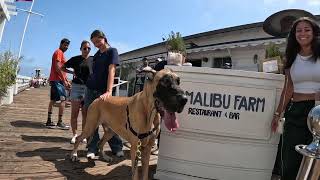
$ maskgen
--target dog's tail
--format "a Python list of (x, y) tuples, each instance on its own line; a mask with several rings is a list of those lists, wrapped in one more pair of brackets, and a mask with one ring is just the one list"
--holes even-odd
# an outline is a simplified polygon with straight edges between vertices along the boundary
[(87, 115), (85, 125), (82, 133), (85, 138), (87, 138), (91, 136), (99, 125), (100, 119), (100, 110), (98, 105), (99, 103), (99, 99), (93, 101), (89, 107), (87, 113)]

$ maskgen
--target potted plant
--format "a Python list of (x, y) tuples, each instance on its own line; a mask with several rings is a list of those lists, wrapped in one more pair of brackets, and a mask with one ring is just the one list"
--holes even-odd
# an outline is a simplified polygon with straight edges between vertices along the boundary
[(181, 65), (184, 63), (185, 59), (186, 51), (186, 47), (183, 39), (180, 33), (178, 32), (174, 33), (172, 30), (168, 37), (166, 42), (166, 46), (168, 53), (168, 59), (167, 57), (168, 64)]
[[(19, 59), (13, 55), (10, 51), (3, 52), (5, 53), (0, 54), (0, 102), (2, 98), (7, 95), (8, 91), (9, 88), (14, 84), (16, 80), (16, 76), (18, 71), (18, 67)], [(1, 101), (0, 103), (1, 105)]]
[(273, 43), (272, 43), (268, 45), (265, 50), (265, 58), (262, 63), (261, 66), (261, 70), (264, 72), (276, 73), (280, 73), (283, 74), (284, 64), (282, 59), (282, 54), (278, 46)]

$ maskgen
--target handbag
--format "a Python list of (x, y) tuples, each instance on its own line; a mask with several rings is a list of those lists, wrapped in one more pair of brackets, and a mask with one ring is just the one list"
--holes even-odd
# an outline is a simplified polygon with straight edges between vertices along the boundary
[[(280, 113), (278, 121), (278, 125), (276, 131), (276, 133), (281, 134), (283, 134), (284, 128), (285, 119), (284, 115), (285, 111), (284, 111)], [(284, 108), (286, 95), (287, 91), (287, 86), (288, 84), (287, 79), (289, 78), (285, 78), (285, 87), (284, 91), (285, 89), (284, 96), (282, 106), (281, 110), (282, 109), (283, 110)]]

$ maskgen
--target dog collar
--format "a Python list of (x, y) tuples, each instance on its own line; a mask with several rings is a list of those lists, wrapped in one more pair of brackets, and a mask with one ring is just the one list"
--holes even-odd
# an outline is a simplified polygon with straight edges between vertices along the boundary
[(151, 130), (149, 132), (140, 134), (138, 133), (132, 128), (129, 117), (129, 109), (128, 105), (126, 109), (127, 113), (127, 118), (126, 129), (128, 129), (129, 128), (132, 134), (136, 136), (137, 137), (141, 140), (147, 137), (157, 130), (159, 125), (156, 126)]

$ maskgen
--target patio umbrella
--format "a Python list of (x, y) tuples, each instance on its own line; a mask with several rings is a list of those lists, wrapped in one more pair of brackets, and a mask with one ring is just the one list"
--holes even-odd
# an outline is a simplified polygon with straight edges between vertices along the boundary
[(312, 14), (304, 10), (296, 9), (288, 9), (286, 10), (280, 11), (273, 14), (266, 19), (263, 24), (263, 30), (268, 34), (277, 37), (286, 37), (288, 34), (294, 21), (301, 17), (307, 17), (311, 18), (315, 20), (317, 18)]

